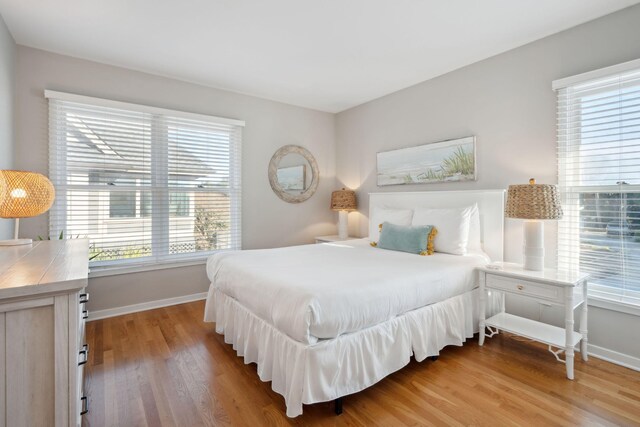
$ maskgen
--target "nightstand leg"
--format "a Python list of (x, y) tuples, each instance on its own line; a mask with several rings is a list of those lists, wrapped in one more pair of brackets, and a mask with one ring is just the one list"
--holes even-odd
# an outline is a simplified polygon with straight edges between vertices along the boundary
[(566, 331), (565, 354), (566, 370), (567, 378), (573, 380), (574, 378), (574, 349), (572, 343), (572, 338), (574, 327), (573, 304), (573, 287), (565, 287), (565, 327)]
[(582, 336), (581, 345), (581, 356), (583, 361), (588, 361), (588, 299), (587, 280), (583, 284), (583, 302), (581, 314), (580, 325), (580, 332)]
[(485, 272), (478, 272), (479, 278), (479, 334), (479, 346), (483, 346), (485, 338), (485, 326), (486, 312), (485, 303), (486, 299), (485, 280)]

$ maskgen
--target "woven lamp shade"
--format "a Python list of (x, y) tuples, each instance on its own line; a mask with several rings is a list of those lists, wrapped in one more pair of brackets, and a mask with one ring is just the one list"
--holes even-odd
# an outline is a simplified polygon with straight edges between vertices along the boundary
[(517, 185), (510, 185), (508, 191), (505, 212), (506, 217), (512, 218), (523, 219), (556, 220), (562, 218), (563, 214), (556, 185), (536, 184), (532, 177), (529, 184)]
[(6, 185), (6, 194), (4, 199), (0, 204), (0, 218), (24, 218), (37, 216), (46, 212), (52, 206), (55, 196), (55, 191), (51, 182), (43, 175), (32, 172), (8, 170), (1, 170), (0, 174)]
[(348, 211), (352, 211), (357, 209), (357, 204), (356, 195), (354, 191), (343, 188), (343, 189), (332, 192), (331, 203), (331, 209), (335, 211), (339, 211), (343, 210)]
[(3, 175), (0, 174), (0, 205), (2, 205), (2, 201), (3, 202), (6, 195), (6, 181), (3, 176)]

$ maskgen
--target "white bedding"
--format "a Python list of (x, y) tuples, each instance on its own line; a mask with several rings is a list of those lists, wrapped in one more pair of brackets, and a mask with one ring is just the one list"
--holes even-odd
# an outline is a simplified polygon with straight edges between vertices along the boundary
[(274, 249), (218, 253), (210, 257), (207, 263), (207, 271), (211, 284), (205, 315), (205, 321), (216, 321), (212, 299), (217, 290), (237, 301), (256, 315), (295, 340), (307, 344), (315, 344), (320, 339), (328, 339), (376, 325), (407, 312), (469, 291), (475, 287), (474, 268), (487, 263), (489, 259), (484, 252), (462, 256), (437, 253), (427, 257), (369, 247), (368, 238), (345, 242), (298, 246)]

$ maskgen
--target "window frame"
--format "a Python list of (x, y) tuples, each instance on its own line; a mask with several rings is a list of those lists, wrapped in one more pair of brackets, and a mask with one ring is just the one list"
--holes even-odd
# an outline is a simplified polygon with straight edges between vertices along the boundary
[[(150, 114), (155, 117), (151, 120), (152, 127), (163, 125), (164, 117), (208, 122), (218, 125), (226, 125), (231, 128), (229, 154), (229, 179), (228, 188), (217, 190), (228, 194), (230, 204), (229, 209), (229, 221), (231, 248), (206, 250), (183, 253), (170, 253), (169, 221), (171, 217), (170, 194), (187, 194), (187, 217), (193, 208), (194, 194), (198, 192), (211, 192), (212, 188), (169, 187), (169, 164), (168, 131), (161, 144), (151, 143), (151, 155), (154, 162), (154, 169), (151, 174), (151, 183), (147, 186), (120, 186), (111, 189), (99, 184), (74, 185), (66, 183), (67, 172), (57, 165), (50, 154), (50, 174), (54, 183), (65, 180), (59, 191), (57, 213), (59, 222), (62, 215), (64, 224), (67, 220), (66, 192), (76, 190), (91, 192), (103, 191), (133, 191), (135, 195), (135, 216), (110, 217), (110, 206), (107, 207), (107, 221), (152, 220), (151, 256), (112, 260), (90, 261), (92, 277), (201, 264), (213, 253), (228, 250), (241, 249), (241, 199), (242, 129), (245, 125), (244, 121), (166, 109), (99, 98), (46, 90), (44, 98), (85, 104), (95, 107), (113, 108)], [(142, 211), (142, 197), (147, 191), (153, 192), (152, 207), (166, 198), (167, 209), (154, 209), (161, 214), (145, 216)], [(49, 139), (50, 150), (65, 151), (65, 144), (60, 144), (51, 133)], [(175, 216), (179, 219), (185, 216)]]
[[(560, 98), (560, 90), (586, 84), (587, 88), (580, 91), (580, 96), (590, 96), (605, 93), (611, 90), (600, 83), (596, 85), (595, 81), (609, 78), (614, 82), (620, 75), (637, 72), (640, 68), (640, 59), (569, 77), (552, 82), (552, 88), (557, 91)], [(567, 147), (562, 145), (562, 141), (570, 146), (577, 138), (560, 137), (562, 131), (561, 124), (568, 133), (569, 126), (559, 119), (557, 144), (558, 150), (558, 168), (559, 188), (563, 198), (566, 194), (572, 194), (571, 200), (579, 200), (579, 194), (608, 193), (640, 193), (640, 184), (614, 183), (606, 185), (568, 185), (565, 181), (562, 173), (563, 163), (562, 151), (567, 152)], [(590, 305), (640, 316), (640, 300), (640, 292), (630, 289), (620, 288), (620, 295), (616, 297), (613, 286), (600, 285), (590, 280), (589, 287), (589, 293)], [(575, 244), (570, 236), (563, 238), (559, 233), (557, 251), (558, 261), (560, 261), (561, 251), (561, 246)], [(577, 243), (580, 244), (581, 238), (581, 214), (571, 220), (577, 221), (577, 225), (565, 225), (570, 231), (579, 233)], [(562, 112), (558, 107), (558, 114), (564, 120), (568, 120), (567, 112)], [(579, 113), (573, 105), (572, 114), (582, 114), (582, 108)], [(589, 81), (594, 81), (594, 85), (593, 89), (588, 89)], [(578, 106), (580, 101), (574, 100)]]

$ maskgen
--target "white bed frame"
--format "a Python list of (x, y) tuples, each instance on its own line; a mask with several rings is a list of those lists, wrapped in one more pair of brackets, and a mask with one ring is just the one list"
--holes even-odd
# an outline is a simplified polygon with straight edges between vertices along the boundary
[[(505, 190), (470, 190), (466, 191), (440, 191), (418, 192), (401, 192), (369, 193), (369, 215), (373, 208), (402, 208), (406, 209), (423, 208), (453, 208), (470, 206), (477, 203), (480, 212), (481, 232), (481, 238), (484, 251), (489, 255), (492, 261), (503, 261), (504, 247), (504, 214)], [(379, 225), (369, 223), (369, 235), (373, 234), (371, 228)]]
[[(448, 345), (461, 345), (477, 331), (479, 318), (478, 289), (408, 312), (375, 326), (310, 345), (293, 340), (226, 295), (211, 286), (206, 304), (216, 306), (212, 318), (207, 319), (209, 310), (205, 307), (205, 321), (216, 321), (216, 332), (225, 334), (225, 342), (232, 344), (245, 363), (256, 363), (259, 377), (264, 381), (271, 381), (273, 390), (285, 397), (289, 418), (302, 414), (302, 405), (334, 400), (336, 413), (342, 412), (342, 397), (363, 390), (409, 363), (411, 356), (420, 361), (428, 357), (436, 358), (442, 348)], [(495, 261), (503, 259), (504, 208), (505, 190), (396, 192), (370, 194), (370, 208), (464, 207), (477, 203), (480, 211), (481, 229), (484, 251)], [(379, 339), (389, 343), (384, 351), (371, 351), (357, 346)], [(501, 299), (492, 298), (485, 303), (491, 313), (500, 311)], [(355, 385), (349, 377), (356, 372), (369, 373), (366, 379)], [(363, 355), (370, 355), (366, 360), (355, 359)], [(345, 356), (350, 348), (352, 357)], [(347, 366), (355, 361), (359, 366)], [(293, 366), (300, 368), (292, 373)], [(369, 339), (361, 340), (362, 335)], [(345, 370), (338, 374), (341, 367)]]

